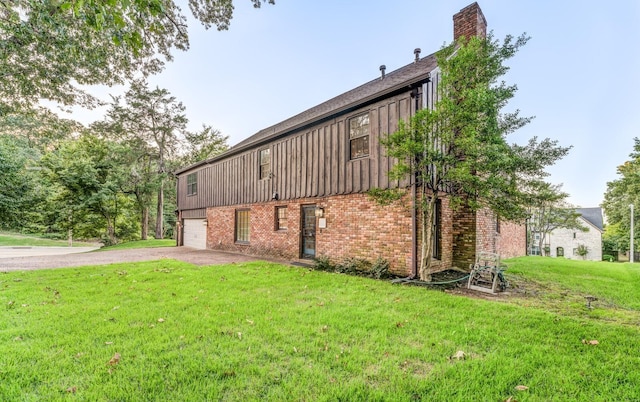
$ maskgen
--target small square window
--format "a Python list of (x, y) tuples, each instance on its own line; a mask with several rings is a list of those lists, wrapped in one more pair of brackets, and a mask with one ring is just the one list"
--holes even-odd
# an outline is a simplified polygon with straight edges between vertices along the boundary
[(250, 237), (249, 233), (250, 221), (250, 210), (237, 210), (236, 213), (235, 237), (235, 241), (241, 243), (249, 243)]
[(192, 173), (187, 176), (187, 195), (196, 195), (197, 193), (197, 173)]
[(279, 206), (281, 207), (276, 207), (275, 212), (275, 230), (286, 230), (287, 228), (287, 207), (285, 206)]
[(350, 159), (355, 159), (369, 156), (369, 114), (367, 113), (351, 118), (349, 121)]
[(266, 179), (270, 177), (271, 170), (270, 161), (270, 149), (262, 149), (259, 154), (260, 158), (260, 168), (259, 166), (260, 174), (260, 179)]

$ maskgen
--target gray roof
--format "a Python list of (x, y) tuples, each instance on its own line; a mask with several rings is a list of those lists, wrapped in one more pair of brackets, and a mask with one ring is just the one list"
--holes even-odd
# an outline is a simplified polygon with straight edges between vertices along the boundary
[(272, 126), (264, 129), (233, 146), (226, 152), (211, 159), (180, 169), (175, 173), (182, 173), (208, 163), (223, 159), (232, 155), (263, 144), (268, 141), (331, 117), (351, 110), (402, 89), (408, 89), (411, 85), (425, 81), (429, 78), (430, 74), (437, 66), (436, 58), (434, 53), (385, 75), (384, 79), (380, 78), (375, 79), (307, 110)]
[(603, 231), (603, 220), (602, 209), (599, 207), (595, 207), (593, 208), (576, 208), (576, 212), (580, 213), (585, 220), (592, 224), (600, 230)]

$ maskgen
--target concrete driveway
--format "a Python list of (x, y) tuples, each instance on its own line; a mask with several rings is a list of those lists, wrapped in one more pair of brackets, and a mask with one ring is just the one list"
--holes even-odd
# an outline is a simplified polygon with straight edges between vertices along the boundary
[[(259, 260), (255, 257), (209, 250), (199, 250), (188, 247), (164, 247), (160, 248), (152, 248), (73, 253), (69, 254), (54, 254), (62, 250), (50, 250), (51, 254), (45, 255), (47, 251), (42, 248), (31, 248), (32, 254), (28, 255), (0, 257), (0, 272), (71, 267), (90, 265), (100, 265), (116, 263), (145, 261), (163, 259), (174, 259), (198, 265), (228, 264), (235, 262), (245, 262)], [(24, 254), (29, 249), (23, 249), (19, 251)], [(0, 255), (4, 255), (4, 250), (0, 250)]]

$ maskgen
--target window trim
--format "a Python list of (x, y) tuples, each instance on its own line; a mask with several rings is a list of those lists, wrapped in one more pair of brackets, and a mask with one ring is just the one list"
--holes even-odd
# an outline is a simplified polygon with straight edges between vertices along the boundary
[[(366, 112), (355, 115), (351, 117), (347, 120), (347, 130), (349, 145), (349, 160), (355, 160), (370, 157), (370, 138), (371, 134), (370, 113), (371, 112), (367, 111)], [(361, 134), (357, 136), (352, 137), (352, 130), (351, 123), (357, 119), (365, 116), (367, 117), (367, 130), (366, 134)], [(353, 141), (363, 139), (367, 145), (366, 154), (354, 156), (353, 153)]]
[[(263, 148), (258, 151), (259, 177), (260, 181), (261, 180), (271, 179), (271, 157), (270, 148)], [(263, 163), (262, 158), (263, 160), (263, 151), (268, 155), (268, 163)], [(263, 168), (265, 169), (263, 175)]]
[(432, 259), (440, 260), (442, 257), (442, 229), (441, 225), (442, 219), (441, 215), (442, 211), (441, 199), (436, 199), (435, 213), (432, 230), (433, 242), (432, 255)]
[[(197, 195), (197, 172), (193, 172), (195, 173), (188, 174), (186, 178), (186, 182), (187, 190), (186, 195), (189, 196)], [(194, 179), (193, 183), (190, 183), (190, 178), (194, 178)]]
[[(290, 227), (286, 224), (289, 219), (289, 213), (288, 209), (289, 209), (287, 205), (276, 205), (274, 212), (274, 230), (278, 232), (285, 232)], [(279, 211), (284, 211), (284, 217), (280, 217)], [(282, 222), (284, 219), (284, 227), (282, 227)]]
[[(235, 209), (234, 236), (234, 240), (236, 244), (250, 244), (250, 209), (245, 208), (243, 209)], [(240, 224), (246, 224), (246, 239), (239, 239), (240, 231)], [(240, 215), (244, 215), (246, 212), (246, 218), (240, 219)]]

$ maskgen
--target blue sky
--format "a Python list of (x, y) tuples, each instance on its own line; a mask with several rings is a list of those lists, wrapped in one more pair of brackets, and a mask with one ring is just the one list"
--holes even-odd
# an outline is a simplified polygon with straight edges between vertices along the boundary
[[(211, 125), (230, 137), (231, 145), (265, 128), (379, 76), (379, 65), (386, 64), (388, 73), (413, 61), (413, 48), (420, 47), (424, 57), (452, 40), (452, 15), (472, 2), (468, 0), (323, 0), (276, 0), (276, 5), (254, 9), (248, 0), (235, 0), (236, 11), (229, 31), (205, 30), (195, 22), (190, 26), (191, 48), (188, 52), (175, 52), (175, 59), (161, 75), (151, 78), (150, 83), (167, 89), (186, 105), (191, 130), (198, 129), (203, 124)], [(562, 183), (573, 204), (583, 207), (598, 206), (602, 201), (607, 182), (616, 179), (616, 167), (629, 158), (635, 136), (640, 136), (640, 0), (614, 0), (606, 3), (587, 0), (484, 0), (478, 2), (496, 38), (527, 33), (532, 39), (509, 63), (511, 70), (506, 77), (506, 82), (517, 84), (519, 91), (507, 109), (520, 109), (522, 115), (536, 116), (533, 122), (509, 137), (510, 142), (524, 143), (532, 136), (556, 138), (564, 146), (574, 146), (569, 155), (549, 170), (551, 183)], [(100, 119), (104, 110), (76, 112), (74, 117), (86, 123)]]

